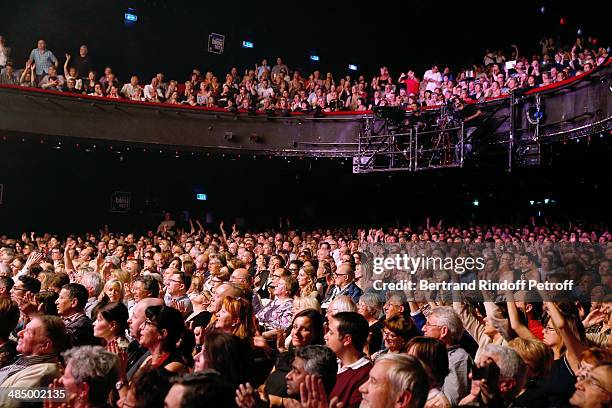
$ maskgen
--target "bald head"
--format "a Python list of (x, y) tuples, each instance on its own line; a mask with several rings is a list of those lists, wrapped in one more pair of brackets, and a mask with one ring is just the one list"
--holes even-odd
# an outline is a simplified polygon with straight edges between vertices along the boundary
[(249, 271), (245, 268), (236, 268), (232, 273), (230, 280), (233, 283), (247, 284), (248, 286), (251, 282), (251, 277)]
[(162, 306), (164, 303), (162, 299), (156, 298), (152, 298), (148, 297), (141, 300), (134, 306), (132, 317), (128, 321), (130, 334), (134, 339), (138, 340), (140, 337), (140, 328), (146, 319), (145, 311), (148, 307), (153, 306)]
[(354, 271), (349, 263), (342, 263), (337, 269), (334, 274), (334, 284), (340, 288), (344, 288), (354, 281)]
[(235, 298), (243, 296), (243, 292), (241, 288), (237, 285), (233, 283), (223, 283), (217, 287), (214, 293), (213, 298), (207, 310), (212, 313), (216, 313), (220, 310), (222, 305), (222, 301), (224, 297), (230, 297)]

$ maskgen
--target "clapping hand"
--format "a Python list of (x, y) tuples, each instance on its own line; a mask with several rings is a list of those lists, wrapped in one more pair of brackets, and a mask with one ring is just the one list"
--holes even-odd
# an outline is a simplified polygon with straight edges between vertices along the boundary
[(117, 355), (119, 360), (119, 380), (126, 378), (128, 358), (127, 352), (120, 348), (115, 338), (107, 343), (106, 347), (107, 351), (108, 351)]
[(328, 396), (325, 390), (322, 379), (318, 376), (312, 375), (306, 375), (305, 382), (300, 385), (300, 393), (301, 405), (294, 405), (295, 407), (310, 408), (341, 408), (345, 405), (337, 399), (339, 397), (334, 397), (330, 400), (328, 400)]
[(277, 349), (280, 351), (285, 351), (286, 349), (285, 345), (286, 335), (284, 330), (282, 329), (277, 329), (276, 332), (276, 341)]
[(171, 302), (171, 307), (172, 307), (180, 311), (183, 316), (185, 316), (187, 312), (187, 305), (183, 302), (179, 302), (175, 299), (172, 299)]
[[(50, 399), (45, 399), (43, 405), (44, 408), (71, 408), (75, 406), (75, 403), (78, 396), (77, 394), (66, 395), (68, 401), (54, 401)], [(55, 378), (48, 388), (53, 391), (63, 389), (66, 393), (68, 392), (65, 388), (60, 378)]]

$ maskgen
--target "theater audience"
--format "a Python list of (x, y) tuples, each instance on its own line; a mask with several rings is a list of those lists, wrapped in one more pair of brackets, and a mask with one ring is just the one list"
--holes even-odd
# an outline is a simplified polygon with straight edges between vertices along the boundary
[[(341, 229), (242, 233), (234, 228), (231, 234), (202, 228), (175, 232), (177, 225), (147, 235), (105, 232), (63, 238), (51, 235), (19, 238), (0, 237), (0, 294), (0, 381), (9, 386), (45, 386), (65, 373), (56, 386), (65, 385), (77, 407), (116, 404), (117, 396), (109, 399), (108, 382), (92, 390), (87, 387), (104, 377), (119, 394), (121, 406), (172, 406), (193, 406), (186, 391), (205, 383), (204, 377), (184, 377), (189, 371), (217, 370), (220, 381), (233, 391), (230, 403), (241, 407), (302, 406), (340, 401), (347, 406), (424, 406), (428, 408), (464, 405), (516, 407), (581, 406), (603, 407), (609, 404), (606, 369), (610, 362), (608, 323), (611, 304), (607, 295), (611, 236), (603, 228), (532, 226), (409, 227), (364, 233)], [(568, 300), (548, 298), (549, 292), (534, 294), (499, 292), (492, 294), (464, 291), (453, 297), (444, 292), (433, 294), (374, 291), (367, 277), (369, 263), (384, 242), (401, 242), (408, 252), (419, 247), (437, 257), (473, 255), (486, 257), (486, 276), (517, 280), (521, 275), (542, 279), (538, 266), (551, 261), (556, 272), (544, 278), (560, 281), (570, 278), (580, 282), (580, 291), (567, 291)], [(66, 338), (78, 343), (87, 318), (85, 308), (94, 303), (101, 286), (100, 303), (91, 307), (95, 321), (91, 341), (102, 340), (108, 352), (89, 346), (72, 349), (61, 364), (58, 356), (67, 349)], [(188, 314), (178, 299), (186, 295), (186, 282), (199, 269), (217, 279), (214, 292), (196, 291), (191, 299), (195, 310)], [(348, 273), (358, 257), (366, 277), (357, 305), (349, 293), (340, 293), (356, 278)], [(329, 286), (325, 298), (331, 301), (323, 313), (308, 279), (292, 278), (309, 269), (321, 271), (314, 288)], [(101, 358), (115, 354), (117, 378), (108, 371), (91, 372), (101, 360), (91, 359), (78, 368), (74, 362), (93, 351)], [(271, 299), (263, 299), (261, 313), (254, 317), (252, 291), (262, 289)], [(124, 286), (130, 294), (124, 299), (120, 294)], [(141, 270), (127, 265), (143, 262)], [(386, 298), (382, 323), (381, 303)], [(369, 350), (386, 347), (377, 354)], [(421, 326), (426, 337), (418, 337)]]

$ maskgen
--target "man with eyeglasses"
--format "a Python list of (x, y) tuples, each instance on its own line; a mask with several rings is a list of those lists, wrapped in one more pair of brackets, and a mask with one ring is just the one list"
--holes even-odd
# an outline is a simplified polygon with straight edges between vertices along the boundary
[(268, 268), (260, 272), (255, 278), (254, 284), (255, 284), (254, 292), (258, 293), (263, 298), (270, 298), (271, 294), (269, 289), (273, 284), (274, 279), (278, 279), (274, 275), (278, 275), (277, 270), (283, 270), (284, 261), (282, 257), (278, 255), (272, 255), (269, 261)]
[(607, 362), (597, 367), (593, 368), (589, 374), (583, 379), (576, 382), (576, 390), (569, 402), (575, 407), (582, 408), (603, 408), (612, 406), (612, 362)]
[(297, 260), (294, 260), (290, 261), (289, 266), (288, 268), (291, 273), (292, 276), (297, 279), (298, 274), (301, 267), (302, 267), (303, 263), (302, 261), (295, 259)]
[[(236, 268), (232, 273), (230, 277), (230, 282), (236, 284), (243, 285), (249, 289), (253, 287), (253, 279), (249, 271), (245, 268)], [(252, 301), (253, 309), (255, 314), (259, 312), (263, 306), (261, 302), (261, 298), (258, 293), (253, 293), (253, 297)]]
[[(26, 295), (33, 294), (37, 294), (40, 292), (41, 284), (37, 279), (27, 275), (20, 275), (17, 279), (13, 278), (15, 283), (11, 290), (10, 289), (11, 298), (20, 307), (26, 304)], [(24, 328), (27, 321), (27, 317), (22, 312), (17, 326), (13, 333), (16, 337), (17, 333)]]
[(441, 341), (446, 345), (448, 354), (450, 372), (445, 379), (443, 387), (443, 392), (453, 406), (456, 406), (462, 398), (469, 394), (470, 388), (468, 376), (469, 368), (473, 363), (471, 356), (465, 350), (458, 345), (464, 330), (463, 324), (460, 318), (452, 308), (448, 307), (435, 307), (431, 311), (423, 328), (424, 335), (427, 337), (435, 338)]
[(191, 277), (182, 271), (175, 271), (168, 280), (166, 290), (166, 294), (164, 298), (166, 305), (171, 307), (175, 307), (179, 310), (186, 316), (187, 316), (193, 312), (193, 306), (187, 294), (186, 294), (191, 284)]
[(332, 301), (338, 296), (342, 295), (346, 295), (351, 297), (355, 303), (358, 303), (360, 297), (363, 291), (355, 284), (355, 277), (353, 267), (348, 263), (344, 263), (339, 266), (334, 274), (334, 286), (327, 292), (328, 294), (321, 305), (321, 309), (327, 309)]

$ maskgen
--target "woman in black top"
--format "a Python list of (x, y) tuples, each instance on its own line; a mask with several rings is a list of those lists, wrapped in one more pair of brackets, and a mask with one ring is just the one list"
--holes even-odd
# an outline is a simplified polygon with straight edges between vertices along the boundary
[(558, 407), (569, 407), (569, 399), (575, 391), (576, 376), (580, 363), (580, 357), (586, 346), (586, 335), (576, 307), (573, 303), (567, 302), (554, 303), (550, 302), (544, 302), (544, 308), (548, 312), (549, 318), (544, 330), (544, 343), (552, 349), (555, 357), (545, 388), (548, 394), (549, 406)]

